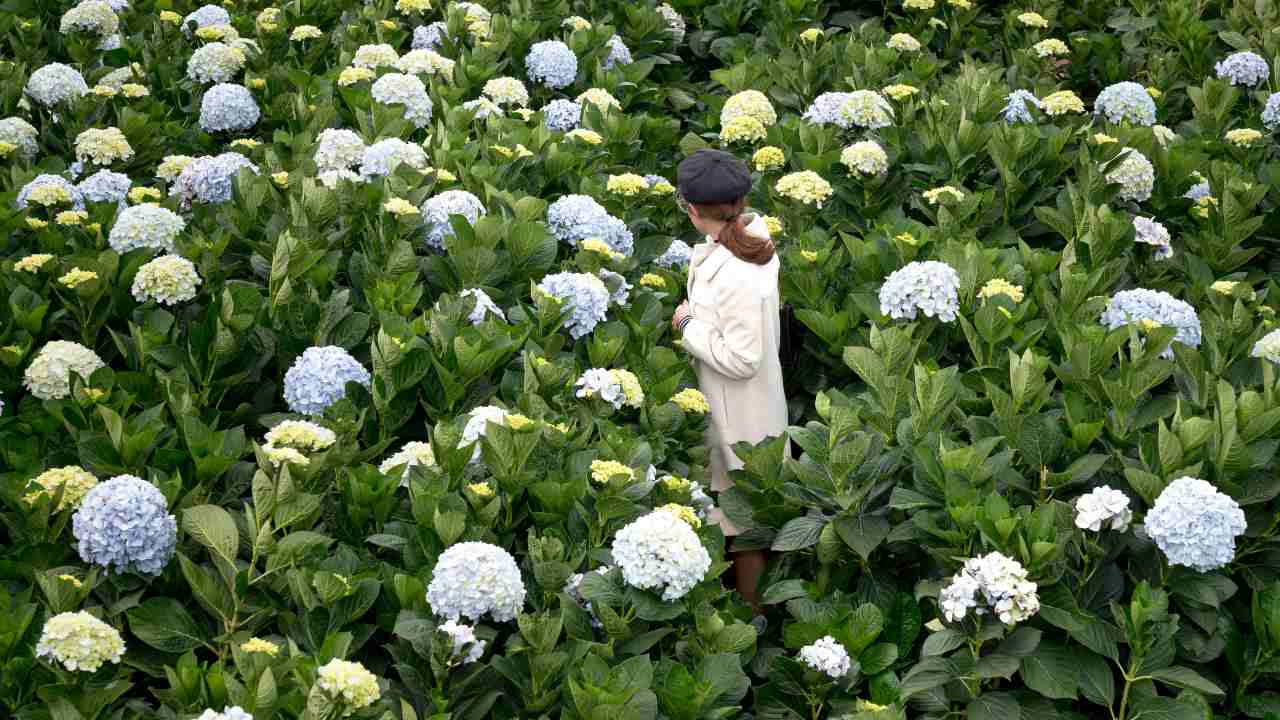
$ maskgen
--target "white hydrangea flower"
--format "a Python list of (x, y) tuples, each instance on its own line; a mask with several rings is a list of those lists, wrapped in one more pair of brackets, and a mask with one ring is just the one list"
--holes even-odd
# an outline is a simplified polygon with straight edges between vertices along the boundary
[(841, 163), (846, 166), (850, 173), (866, 176), (882, 175), (888, 171), (888, 158), (883, 148), (874, 141), (867, 140), (858, 142), (843, 149), (840, 159)]
[[(487, 433), (487, 427), (490, 422), (505, 426), (509, 412), (498, 406), (489, 405), (476, 407), (469, 412), (458, 447), (463, 447), (477, 442)], [(472, 462), (479, 461), (481, 454), (481, 447), (477, 444), (473, 453)]]
[(1183, 476), (1173, 481), (1161, 492), (1145, 519), (1146, 533), (1165, 555), (1171, 565), (1187, 566), (1202, 573), (1226, 566), (1235, 559), (1235, 537), (1244, 533), (1247, 525), (1243, 511), (1235, 500), (1219, 491), (1211, 484), (1201, 479)]
[(958, 273), (946, 263), (935, 261), (914, 261), (889, 275), (879, 292), (880, 308), (882, 313), (894, 319), (914, 320), (919, 310), (929, 317), (936, 317), (943, 322), (954, 322), (959, 312), (958, 291), (960, 279)]
[(360, 663), (334, 659), (318, 669), (316, 683), (321, 689), (342, 706), (342, 715), (346, 717), (352, 715), (355, 711), (373, 704), (381, 694), (377, 678)]
[(1251, 356), (1265, 359), (1275, 364), (1280, 364), (1280, 328), (1270, 332), (1257, 341), (1251, 351)]
[(398, 60), (395, 66), (400, 72), (415, 75), (440, 75), (447, 80), (451, 78), (456, 62), (441, 55), (433, 50), (427, 49), (415, 49), (407, 53)]
[(35, 127), (22, 118), (16, 117), (7, 117), (0, 120), (0, 144), (12, 145), (16, 155), (24, 159), (32, 159), (39, 151), (38, 132)]
[(360, 173), (364, 178), (369, 178), (389, 175), (393, 164), (397, 163), (406, 165), (420, 172), (425, 171), (428, 166), (428, 159), (424, 150), (420, 145), (392, 137), (380, 140), (367, 148), (363, 154)]
[(65, 11), (60, 20), (60, 32), (66, 34), (79, 32), (93, 34), (101, 36), (109, 36), (115, 34), (119, 28), (119, 19), (110, 4), (102, 0), (85, 0)]
[(1133, 516), (1129, 506), (1130, 500), (1124, 493), (1108, 486), (1103, 486), (1077, 498), (1075, 505), (1077, 512), (1075, 523), (1078, 528), (1099, 532), (1107, 525), (1109, 529), (1121, 532), (1127, 530)]
[(668, 31), (670, 32), (674, 44), (678, 45), (683, 41), (686, 31), (686, 21), (672, 6), (667, 3), (662, 3), (656, 9), (658, 13), (662, 15), (667, 24)]
[(508, 551), (497, 546), (481, 542), (462, 542), (450, 547), (441, 554), (433, 570), (426, 598), (433, 613), (451, 620), (464, 617), (472, 621), (477, 621), (487, 614), (496, 622), (507, 622), (513, 620), (523, 607), (526, 593), (518, 565)]
[(1215, 65), (1215, 71), (1218, 77), (1226, 79), (1233, 85), (1241, 85), (1249, 87), (1257, 86), (1269, 78), (1269, 68), (1266, 60), (1259, 55), (1249, 51), (1235, 52)]
[(847, 675), (851, 668), (851, 660), (846, 649), (831, 636), (828, 635), (802, 648), (798, 655), (799, 660), (813, 669), (834, 679), (838, 679)]
[(394, 48), (387, 44), (367, 44), (361, 46), (357, 49), (351, 62), (351, 66), (372, 69), (380, 67), (394, 67), (400, 57)]
[(854, 126), (869, 129), (876, 129), (886, 127), (893, 123), (894, 111), (888, 100), (878, 93), (867, 90), (859, 90), (848, 94), (839, 108), (839, 115), (847, 124), (841, 127)]
[(1107, 182), (1120, 184), (1122, 188), (1116, 197), (1125, 201), (1142, 202), (1150, 198), (1154, 187), (1155, 178), (1154, 167), (1145, 155), (1131, 148), (1125, 148), (1122, 160), (1105, 175)]
[(1110, 85), (1102, 90), (1095, 100), (1095, 113), (1103, 116), (1111, 123), (1127, 122), (1143, 126), (1152, 126), (1156, 118), (1156, 106), (1154, 100), (1142, 85), (1128, 80)]
[(24, 373), (24, 385), (32, 395), (41, 400), (60, 399), (67, 397), (70, 392), (70, 374), (73, 372), (83, 378), (87, 378), (95, 371), (106, 366), (100, 357), (92, 350), (76, 342), (59, 340), (48, 342), (35, 356)]
[(483, 94), (499, 105), (516, 105), (522, 107), (527, 106), (529, 101), (529, 94), (523, 82), (515, 78), (505, 76), (488, 80), (482, 89)]
[(293, 420), (285, 420), (276, 424), (265, 434), (264, 439), (267, 444), (280, 447), (288, 447), (307, 452), (316, 452), (325, 450), (336, 443), (337, 437), (333, 431), (325, 427), (309, 421)]
[(777, 123), (777, 113), (767, 96), (758, 90), (744, 90), (733, 95), (725, 103), (721, 110), (720, 119), (721, 127), (740, 117), (749, 117), (759, 122), (763, 127), (768, 128)]
[(632, 522), (616, 534), (611, 550), (612, 558), (622, 570), (624, 580), (633, 587), (661, 593), (664, 600), (669, 601), (680, 599), (702, 581), (711, 565), (710, 555), (692, 528), (673, 514), (662, 511), (654, 511)]
[(410, 469), (418, 465), (429, 466), (434, 466), (436, 462), (432, 447), (429, 442), (417, 441), (409, 441), (399, 451), (391, 455), (379, 465), (379, 472), (389, 474), (397, 468), (401, 468), (400, 473), (402, 487), (408, 485), (408, 477)]
[(452, 652), (454, 657), (461, 660), (461, 664), (468, 664), (479, 660), (483, 655), (486, 646), (486, 642), (477, 638), (475, 634), (474, 627), (459, 623), (454, 620), (450, 620), (438, 626), (438, 630), (445, 632), (452, 639)]
[(247, 59), (244, 51), (238, 46), (221, 42), (212, 42), (195, 50), (188, 61), (187, 68), (187, 77), (198, 84), (225, 83), (235, 78), (243, 68)]
[(60, 63), (50, 63), (34, 71), (28, 79), (25, 89), (25, 93), (40, 104), (49, 107), (83, 97), (89, 90), (82, 74), (74, 68)]
[[(1100, 322), (1111, 330), (1133, 323), (1177, 328), (1174, 340), (1190, 347), (1199, 347), (1203, 330), (1197, 314), (1192, 306), (1162, 291), (1137, 288), (1116, 293), (1111, 299), (1100, 318)], [(1161, 356), (1172, 360), (1173, 353), (1171, 348), (1167, 348)]]
[(222, 712), (216, 712), (211, 709), (207, 709), (199, 716), (194, 720), (254, 720), (252, 715), (238, 706), (226, 706)]
[(970, 609), (978, 616), (993, 611), (1006, 626), (1024, 621), (1038, 612), (1040, 604), (1035, 583), (1027, 580), (1027, 572), (1020, 563), (997, 552), (993, 552), (987, 555), (969, 559), (961, 570), (941, 592), (939, 602), (948, 621), (961, 621)]
[(36, 648), (36, 655), (56, 661), (69, 671), (95, 672), (106, 662), (119, 664), (126, 648), (119, 632), (113, 627), (84, 611), (59, 613), (46, 621)]
[(196, 296), (201, 280), (193, 263), (183, 257), (175, 255), (164, 255), (150, 261), (141, 267), (135, 276), (131, 288), (132, 295), (140, 303), (151, 301), (164, 305), (172, 305), (191, 300)]
[(1173, 253), (1170, 243), (1171, 237), (1165, 226), (1152, 218), (1134, 217), (1133, 222), (1135, 233), (1135, 241), (1150, 245), (1155, 248), (1153, 255), (1154, 259), (1161, 260), (1171, 257)]
[(201, 129), (208, 133), (245, 131), (256, 125), (262, 113), (251, 92), (243, 86), (229, 83), (219, 83), (210, 88), (202, 98), (199, 122)]
[(469, 288), (461, 291), (459, 295), (474, 298), (475, 306), (468, 316), (468, 320), (473, 325), (479, 325), (490, 315), (496, 316), (500, 320), (505, 321), (506, 317), (503, 311), (494, 302), (484, 290), (477, 288)]
[(139, 248), (148, 248), (168, 253), (176, 252), (175, 240), (186, 224), (182, 217), (172, 211), (155, 204), (146, 203), (127, 207), (120, 212), (109, 233), (108, 242), (111, 248), (118, 253), (123, 254)]
[(365, 144), (358, 134), (351, 130), (343, 128), (330, 128), (321, 131), (317, 137), (317, 145), (313, 158), (319, 171), (344, 170), (360, 164), (364, 156), (366, 148)]
[(402, 105), (404, 109), (404, 118), (420, 128), (428, 124), (432, 116), (432, 102), (427, 93), (425, 84), (417, 76), (399, 73), (389, 73), (377, 79), (371, 87), (371, 97), (377, 102), (387, 105)]

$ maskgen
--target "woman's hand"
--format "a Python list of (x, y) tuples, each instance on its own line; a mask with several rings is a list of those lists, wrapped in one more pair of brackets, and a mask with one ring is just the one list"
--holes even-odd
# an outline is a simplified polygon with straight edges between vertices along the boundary
[(671, 321), (672, 330), (678, 330), (681, 323), (685, 318), (690, 316), (691, 312), (688, 301), (686, 300), (679, 305), (674, 312)]

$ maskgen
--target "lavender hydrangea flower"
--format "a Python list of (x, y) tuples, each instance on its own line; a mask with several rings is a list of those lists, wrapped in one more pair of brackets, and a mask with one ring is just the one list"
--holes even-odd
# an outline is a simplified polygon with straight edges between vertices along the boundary
[(609, 70), (618, 65), (627, 65), (633, 63), (631, 52), (620, 36), (615, 34), (608, 40), (609, 53), (603, 64), (604, 69)]
[(564, 42), (556, 40), (549, 40), (534, 43), (525, 59), (525, 63), (529, 80), (536, 83), (540, 83), (551, 89), (560, 89), (566, 87), (575, 81), (578, 69), (577, 57)]
[(1261, 117), (1264, 127), (1272, 131), (1280, 130), (1280, 92), (1270, 94), (1265, 104)]
[[(1201, 324), (1193, 307), (1187, 303), (1177, 299), (1165, 292), (1139, 288), (1118, 292), (1112, 297), (1100, 318), (1100, 322), (1111, 330), (1133, 323), (1172, 327), (1177, 330), (1174, 340), (1190, 347), (1198, 347), (1201, 340)], [(1166, 348), (1160, 356), (1171, 360), (1173, 356), (1171, 348)]]
[(1215, 72), (1219, 78), (1228, 79), (1231, 84), (1253, 87), (1265, 81), (1269, 76), (1269, 68), (1267, 62), (1262, 57), (1255, 53), (1247, 51), (1233, 53), (1215, 65)]
[(580, 123), (582, 112), (582, 104), (566, 99), (554, 99), (542, 108), (545, 126), (550, 130), (560, 132), (566, 132), (577, 128)]
[(88, 202), (108, 202), (123, 203), (132, 185), (131, 179), (124, 174), (104, 169), (91, 175), (79, 183), (78, 188)]
[(426, 25), (415, 28), (411, 45), (411, 49), (428, 49), (433, 50), (439, 47), (448, 37), (446, 22), (436, 21)]
[(192, 32), (190, 24), (194, 23), (196, 30), (207, 27), (219, 25), (230, 25), (231, 17), (227, 10), (217, 5), (205, 4), (182, 19), (182, 26), (184, 34), (190, 36)]
[(60, 63), (49, 63), (31, 73), (25, 88), (25, 93), (40, 104), (49, 107), (82, 97), (88, 93), (88, 87), (83, 76), (76, 68)]
[(1163, 260), (1172, 256), (1173, 251), (1170, 245), (1171, 236), (1165, 226), (1152, 218), (1134, 217), (1133, 222), (1135, 233), (1135, 240), (1141, 243), (1152, 245), (1155, 249), (1152, 257), (1157, 260)]
[(188, 209), (193, 202), (204, 204), (220, 204), (231, 199), (233, 192), (233, 181), (241, 170), (247, 170), (258, 175), (259, 168), (242, 155), (232, 151), (215, 156), (204, 156), (196, 158), (184, 168), (170, 189), (170, 195), (178, 197), (182, 209)]
[(1032, 93), (1023, 89), (1019, 89), (1006, 96), (1006, 105), (1002, 111), (1003, 116), (1006, 123), (1034, 123), (1035, 119), (1028, 108), (1028, 104), (1038, 109), (1042, 107), (1041, 101)]
[(566, 195), (553, 202), (548, 209), (547, 224), (553, 235), (562, 242), (575, 247), (582, 241), (591, 238), (600, 239), (613, 250), (629, 257), (634, 251), (634, 237), (623, 221), (611, 215), (591, 197), (584, 195)]
[(935, 261), (914, 261), (889, 275), (879, 292), (880, 309), (882, 313), (894, 319), (914, 320), (919, 310), (929, 317), (936, 317), (943, 322), (953, 322), (957, 316), (959, 308), (958, 298), (959, 274), (946, 263)]
[(632, 287), (626, 280), (622, 274), (603, 268), (598, 271), (598, 276), (605, 282), (607, 287), (617, 287), (611, 291), (610, 296), (610, 304), (617, 306), (625, 306), (629, 299), (629, 293)]
[(803, 114), (802, 119), (808, 122), (819, 125), (835, 125), (843, 129), (848, 129), (852, 124), (850, 119), (845, 117), (841, 112), (842, 107), (854, 96), (852, 92), (826, 92), (817, 96)]
[(28, 207), (29, 201), (39, 203), (39, 200), (31, 200), (33, 192), (38, 197), (47, 192), (46, 188), (52, 188), (54, 193), (61, 196), (65, 193), (66, 201), (77, 210), (84, 210), (84, 199), (80, 190), (64, 177), (50, 174), (41, 174), (34, 178), (23, 186), (15, 199), (15, 204), (18, 209), (24, 210)]
[(1156, 106), (1154, 101), (1142, 85), (1128, 80), (1110, 85), (1101, 91), (1095, 101), (1095, 113), (1103, 116), (1112, 123), (1128, 122), (1143, 126), (1152, 126), (1156, 119)]
[(1245, 515), (1237, 502), (1204, 480), (1190, 477), (1180, 477), (1169, 484), (1162, 492), (1145, 518), (1146, 533), (1167, 557), (1171, 565), (1180, 565), (1192, 568), (1200, 572), (1207, 572), (1228, 565), (1235, 557), (1235, 537), (1243, 533), (1247, 526)]
[(347, 383), (355, 382), (368, 388), (372, 381), (368, 371), (343, 348), (336, 346), (316, 346), (307, 349), (286, 372), (285, 378), (284, 397), (292, 411), (311, 416), (322, 415), (329, 406), (345, 397)]
[(252, 128), (260, 118), (260, 109), (251, 92), (241, 85), (225, 83), (221, 83), (213, 86), (202, 98), (199, 121), (202, 130), (210, 133), (243, 131)]
[(575, 340), (592, 332), (598, 323), (606, 319), (610, 296), (608, 289), (599, 278), (592, 274), (564, 272), (545, 276), (537, 286), (538, 291), (561, 300), (570, 312), (563, 325)]
[(483, 204), (474, 194), (464, 190), (448, 190), (432, 196), (424, 202), (421, 209), (427, 232), (426, 241), (427, 246), (435, 250), (441, 251), (445, 250), (445, 239), (453, 237), (454, 232), (449, 218), (454, 215), (462, 215), (470, 225), (474, 225), (480, 217), (487, 214)]
[(168, 511), (164, 495), (151, 483), (131, 475), (121, 475), (101, 483), (88, 491), (73, 518), (73, 532), (78, 542), (77, 550), (82, 560), (89, 564), (101, 566), (115, 573), (134, 572), (149, 575), (159, 574), (173, 556), (176, 545), (176, 519)]
[(655, 264), (669, 269), (684, 268), (688, 266), (691, 260), (692, 252), (691, 246), (683, 240), (677, 239), (673, 239), (671, 243), (663, 254), (654, 260)]

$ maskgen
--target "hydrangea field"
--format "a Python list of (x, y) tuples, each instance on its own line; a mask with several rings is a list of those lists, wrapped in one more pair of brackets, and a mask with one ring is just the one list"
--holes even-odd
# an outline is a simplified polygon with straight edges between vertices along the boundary
[[(1268, 0), (840, 0), (224, 0), (5, 0), (0, 22), (0, 717), (24, 720), (659, 720), (1053, 720), (1280, 720), (1280, 293), (1272, 277), (1280, 267), (1280, 6)], [(675, 165), (704, 146), (736, 153), (754, 172), (749, 205), (764, 215), (781, 257), (788, 436), (735, 447), (744, 464), (729, 490), (711, 494), (705, 436), (712, 407), (669, 320), (683, 298), (694, 230), (675, 202)], [(768, 550), (759, 615), (726, 583), (735, 550)], [(714, 519), (723, 515), (743, 533), (728, 542)]]

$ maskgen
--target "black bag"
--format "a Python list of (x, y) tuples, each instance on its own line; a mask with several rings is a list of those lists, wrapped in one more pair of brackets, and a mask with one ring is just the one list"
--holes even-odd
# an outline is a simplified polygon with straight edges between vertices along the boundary
[(794, 370), (799, 362), (803, 339), (804, 327), (795, 316), (793, 307), (788, 304), (781, 304), (780, 309), (780, 340), (779, 353), (780, 363), (784, 371), (784, 376), (789, 375), (789, 371)]

